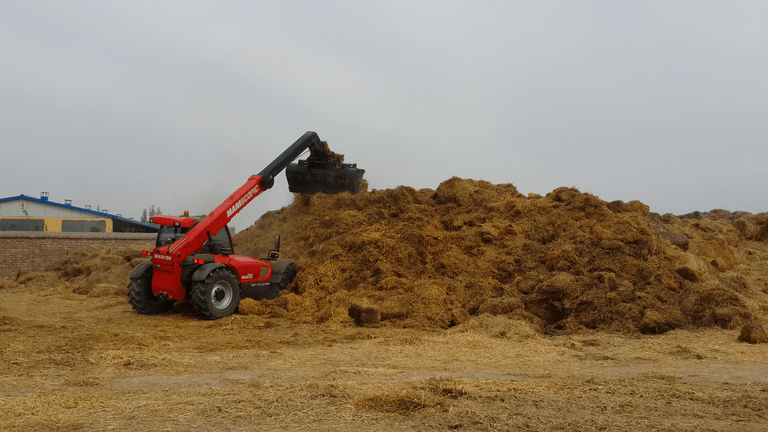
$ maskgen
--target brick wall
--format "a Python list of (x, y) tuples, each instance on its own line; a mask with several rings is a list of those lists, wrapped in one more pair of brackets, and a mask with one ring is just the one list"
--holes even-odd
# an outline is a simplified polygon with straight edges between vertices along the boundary
[(0, 278), (14, 278), (19, 270), (31, 270), (38, 271), (47, 270), (56, 260), (77, 250), (89, 247), (93, 245), (106, 246), (126, 246), (130, 244), (145, 244), (151, 248), (157, 235), (153, 233), (73, 233), (51, 232), (0, 232)]

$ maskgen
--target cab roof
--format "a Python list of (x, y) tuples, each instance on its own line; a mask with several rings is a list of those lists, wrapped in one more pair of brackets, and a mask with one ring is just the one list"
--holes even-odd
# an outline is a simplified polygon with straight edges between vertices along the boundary
[(171, 216), (161, 215), (155, 215), (150, 218), (150, 222), (154, 224), (166, 226), (174, 226), (178, 222), (178, 226), (184, 228), (190, 228), (199, 219), (188, 217)]

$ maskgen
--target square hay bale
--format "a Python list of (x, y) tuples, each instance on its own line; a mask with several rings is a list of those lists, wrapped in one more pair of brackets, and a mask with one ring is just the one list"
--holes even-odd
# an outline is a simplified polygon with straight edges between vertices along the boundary
[(354, 303), (350, 306), (348, 311), (349, 315), (354, 321), (357, 326), (367, 326), (379, 324), (381, 317), (381, 312), (379, 307), (375, 305), (372, 305), (366, 302), (357, 302), (359, 303)]
[(738, 340), (751, 344), (764, 343), (768, 343), (768, 335), (762, 326), (757, 324), (748, 324), (743, 326), (740, 334)]

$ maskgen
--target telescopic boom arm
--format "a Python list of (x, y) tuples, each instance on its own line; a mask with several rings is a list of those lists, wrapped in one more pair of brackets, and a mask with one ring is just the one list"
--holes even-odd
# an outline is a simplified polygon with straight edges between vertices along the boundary
[(223, 228), (255, 197), (273, 186), (275, 177), (303, 152), (309, 148), (323, 145), (315, 132), (308, 131), (258, 174), (250, 176), (247, 182), (237, 190), (207, 216), (189, 230), (184, 237), (167, 246), (163, 246), (152, 251), (154, 272), (152, 283), (152, 288), (155, 295), (166, 293), (169, 299), (184, 299), (184, 289), (181, 282), (181, 263), (189, 256), (201, 248), (207, 240)]
[(169, 247), (169, 253), (180, 253), (182, 260), (201, 247), (208, 239), (209, 235), (213, 236), (231, 221), (253, 198), (272, 187), (276, 176), (304, 151), (313, 146), (322, 143), (316, 133), (309, 131), (296, 141), (271, 163), (258, 174), (249, 177), (248, 181), (231, 195), (205, 218), (188, 231), (186, 236)]
[[(261, 171), (258, 175), (267, 178), (267, 176), (274, 178), (294, 160), (306, 150), (312, 148), (321, 148), (322, 144), (316, 132), (308, 131), (300, 138), (289, 147), (271, 163)], [(269, 189), (271, 184), (264, 188)]]

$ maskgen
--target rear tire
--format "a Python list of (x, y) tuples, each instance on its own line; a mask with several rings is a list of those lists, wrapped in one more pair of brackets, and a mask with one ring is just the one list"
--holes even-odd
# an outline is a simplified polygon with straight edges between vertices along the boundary
[(212, 271), (204, 280), (193, 283), (190, 295), (191, 302), (202, 314), (205, 319), (213, 320), (231, 315), (236, 312), (240, 298), (240, 287), (234, 275), (225, 268), (219, 268)]
[(132, 279), (128, 286), (128, 298), (132, 306), (138, 313), (148, 315), (161, 313), (169, 311), (172, 307), (174, 302), (171, 300), (167, 300), (159, 296), (154, 295), (151, 286), (151, 272), (145, 273), (140, 277)]

